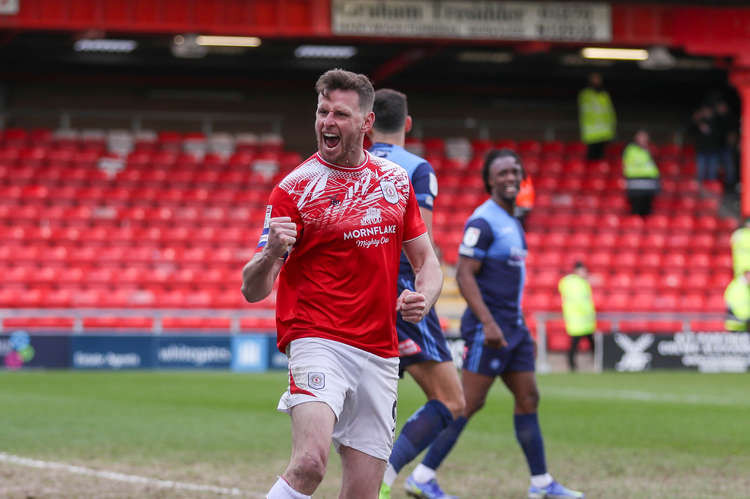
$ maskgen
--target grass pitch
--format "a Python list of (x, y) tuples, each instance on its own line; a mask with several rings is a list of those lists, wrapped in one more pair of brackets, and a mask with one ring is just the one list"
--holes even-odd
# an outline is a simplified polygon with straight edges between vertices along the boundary
[[(223, 372), (127, 372), (31, 371), (0, 373), (0, 452), (26, 457), (162, 479), (242, 489), (248, 497), (262, 497), (285, 467), (290, 451), (289, 417), (274, 411), (278, 398), (286, 385), (286, 373), (238, 374)], [(585, 492), (589, 498), (750, 497), (750, 379), (747, 374), (703, 374), (680, 372), (653, 372), (638, 374), (550, 374), (538, 376), (542, 398), (540, 414), (550, 472), (564, 484)], [(465, 498), (523, 498), (528, 484), (528, 472), (512, 428), (512, 398), (498, 381), (491, 392), (486, 405), (472, 420), (438, 474), (444, 490)], [(0, 497), (212, 497), (216, 495), (129, 484), (0, 462)], [(400, 384), (399, 427), (425, 401), (418, 388), (408, 377)], [(328, 474), (315, 497), (335, 498), (340, 476), (339, 458), (332, 452)], [(402, 482), (416, 461), (403, 470), (394, 487), (394, 498), (403, 497)]]

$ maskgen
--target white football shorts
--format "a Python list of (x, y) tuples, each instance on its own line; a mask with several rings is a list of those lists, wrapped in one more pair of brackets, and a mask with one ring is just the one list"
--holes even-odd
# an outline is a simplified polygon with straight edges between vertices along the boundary
[(332, 438), (337, 450), (341, 445), (353, 448), (371, 456), (384, 460), (389, 458), (393, 444), (395, 431), (399, 357), (383, 358), (357, 348), (335, 341), (318, 338), (301, 338), (291, 342), (287, 349), (289, 358), (290, 380), (288, 389), (281, 397), (277, 409), (288, 413), (291, 408), (302, 403), (314, 401), (327, 403), (337, 418), (334, 428)]

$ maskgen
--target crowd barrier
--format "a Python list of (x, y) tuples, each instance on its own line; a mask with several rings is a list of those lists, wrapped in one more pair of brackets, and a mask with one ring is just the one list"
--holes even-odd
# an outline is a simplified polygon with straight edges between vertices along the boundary
[[(287, 357), (277, 350), (275, 332), (231, 335), (205, 334), (66, 334), (18, 330), (0, 336), (0, 365), (10, 370), (36, 368), (97, 370), (146, 369), (219, 369), (240, 372), (262, 372), (273, 369), (287, 370)], [(750, 367), (750, 333), (703, 332), (683, 331), (671, 333), (654, 333), (645, 331), (641, 333), (626, 333), (596, 334), (595, 358), (597, 370), (611, 370), (631, 372), (655, 369), (685, 369), (703, 372), (747, 372)], [(450, 343), (455, 363), (460, 367), (463, 341), (452, 337)]]
[(275, 332), (227, 335), (213, 334), (181, 334), (155, 335), (150, 333), (138, 334), (61, 334), (57, 332), (41, 332), (28, 333), (23, 329), (0, 335), (0, 364), (8, 369), (39, 368), (68, 368), (89, 370), (104, 369), (229, 369), (239, 372), (261, 372), (271, 369), (287, 369), (287, 357), (277, 350)]
[(684, 369), (702, 372), (747, 372), (750, 365), (750, 333), (702, 332), (685, 331), (683, 332), (653, 334), (649, 332), (637, 333), (618, 333), (597, 335), (596, 342), (602, 368), (606, 370), (637, 372), (655, 369)]

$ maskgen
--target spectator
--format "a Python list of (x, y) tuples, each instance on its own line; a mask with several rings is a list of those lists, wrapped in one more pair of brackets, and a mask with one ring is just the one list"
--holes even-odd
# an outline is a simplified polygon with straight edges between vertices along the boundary
[(718, 153), (720, 166), (723, 170), (723, 179), (725, 192), (730, 192), (734, 191), (737, 181), (737, 175), (734, 151), (737, 144), (738, 136), (736, 121), (727, 103), (723, 98), (719, 98), (714, 104), (715, 122), (717, 133)]
[(568, 364), (571, 371), (576, 371), (575, 357), (578, 344), (582, 339), (586, 339), (590, 345), (592, 354), (594, 350), (594, 342), (593, 335), (596, 329), (596, 314), (587, 269), (583, 263), (579, 261), (574, 264), (573, 272), (560, 279), (558, 287), (562, 301), (562, 308), (566, 331), (571, 337), (571, 344), (568, 353)]
[(636, 132), (633, 142), (626, 147), (623, 154), (623, 171), (626, 181), (626, 190), (632, 213), (645, 217), (651, 213), (653, 197), (657, 194), (660, 185), (659, 180), (660, 175), (658, 167), (653, 160), (649, 151), (649, 134), (642, 129)]
[(608, 92), (604, 90), (602, 76), (598, 73), (591, 73), (589, 77), (589, 86), (583, 89), (578, 95), (579, 121), (581, 133), (581, 139), (587, 146), (587, 161), (603, 159), (606, 145), (614, 139), (616, 131), (616, 114)]
[(718, 127), (713, 108), (708, 105), (703, 105), (697, 109), (693, 115), (692, 133), (694, 137), (696, 150), (697, 178), (699, 182), (716, 180), (718, 173), (720, 158), (719, 152), (720, 146), (720, 140)]
[(727, 307), (728, 314), (725, 323), (725, 328), (729, 331), (748, 331), (748, 321), (750, 321), (750, 270), (746, 270), (741, 274), (736, 276), (727, 287), (724, 296)]
[(750, 269), (750, 218), (746, 218), (741, 226), (734, 231), (731, 237), (731, 244), (734, 276), (738, 276)]

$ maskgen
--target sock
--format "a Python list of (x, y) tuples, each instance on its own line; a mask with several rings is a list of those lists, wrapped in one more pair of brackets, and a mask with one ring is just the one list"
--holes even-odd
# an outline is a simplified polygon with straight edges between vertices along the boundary
[(387, 486), (392, 486), (396, 478), (398, 473), (389, 462), (384, 475), (383, 481)]
[(414, 480), (420, 483), (425, 483), (429, 481), (435, 477), (436, 473), (434, 469), (429, 468), (423, 464), (421, 462), (415, 469), (412, 473)]
[(548, 473), (540, 475), (535, 475), (531, 476), (531, 480), (530, 481), (532, 486), (539, 488), (543, 488), (549, 485), (553, 480), (552, 476)]
[(457, 418), (441, 432), (431, 445), (425, 457), (422, 462), (426, 467), (436, 471), (441, 463), (451, 450), (455, 444), (460, 434), (469, 420), (462, 416)]
[(393, 447), (389, 460), (395, 471), (399, 472), (405, 465), (411, 461), (431, 443), (435, 440), (440, 433), (453, 419), (451, 413), (443, 403), (437, 400), (430, 400), (410, 417), (402, 429), (400, 434)]
[(538, 422), (538, 418), (536, 412), (531, 414), (514, 414), (514, 424), (516, 437), (524, 453), (532, 476), (543, 475), (547, 472), (544, 449), (544, 445), (540, 427)]
[(313, 496), (305, 495), (295, 490), (280, 476), (277, 481), (268, 493), (265, 499), (309, 499)]

